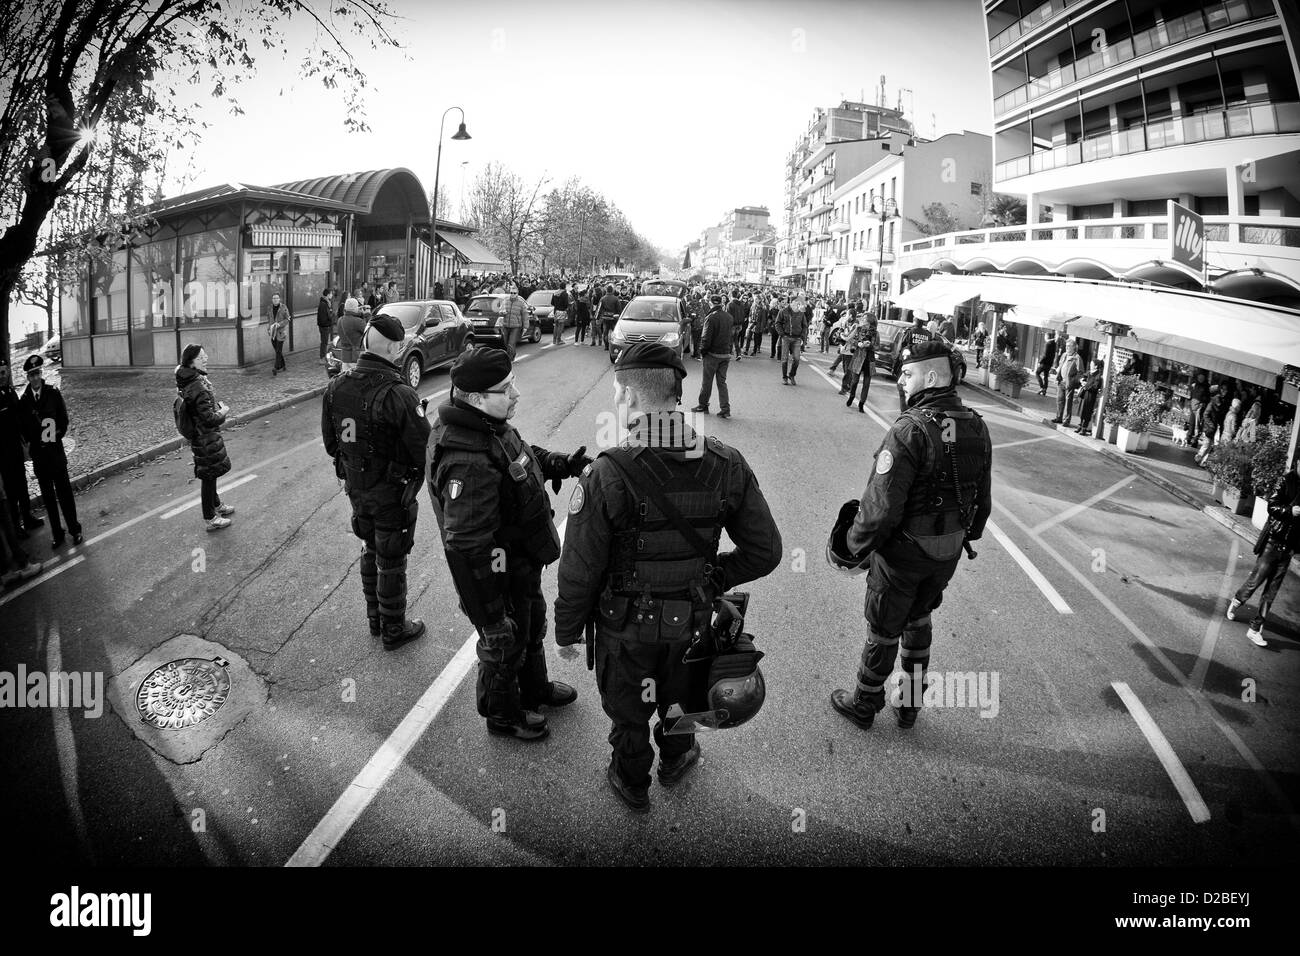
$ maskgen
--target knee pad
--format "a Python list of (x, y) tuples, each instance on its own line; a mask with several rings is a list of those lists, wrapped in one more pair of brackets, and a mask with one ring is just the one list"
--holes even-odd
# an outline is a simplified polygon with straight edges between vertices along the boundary
[(375, 540), (375, 531), (373, 520), (368, 517), (359, 516), (354, 513), (351, 520), (351, 525), (354, 535), (363, 541), (368, 547), (373, 548)]
[(393, 560), (403, 559), (413, 548), (413, 529), (409, 527), (400, 529), (385, 528), (375, 529), (375, 550), (381, 557)]

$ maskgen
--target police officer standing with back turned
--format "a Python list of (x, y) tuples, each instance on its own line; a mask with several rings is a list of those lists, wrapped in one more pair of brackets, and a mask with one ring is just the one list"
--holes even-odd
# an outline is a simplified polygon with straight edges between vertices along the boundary
[(19, 400), (19, 406), (34, 469), (51, 529), (53, 547), (58, 548), (64, 543), (65, 535), (60, 518), (66, 523), (74, 545), (82, 544), (82, 528), (78, 519), (63, 440), (69, 426), (69, 420), (64, 400), (59, 389), (43, 381), (42, 368), (45, 359), (35, 353), (26, 359), (23, 366), (29, 386)]
[(402, 351), (405, 332), (399, 320), (383, 315), (374, 317), (361, 336), (362, 354), (354, 367), (330, 381), (323, 403), (322, 432), (326, 451), (334, 461), (353, 507), (352, 530), (364, 543), (361, 562), (361, 575), (371, 635), (381, 637), (385, 649), (394, 649), (425, 634), (424, 622), (406, 619), (407, 588), (406, 575), (407, 556), (412, 549), (418, 510), (417, 497), (430, 427), (420, 409), (417, 392), (403, 380), (396, 363)]
[(896, 716), (900, 728), (914, 725), (921, 702), (932, 639), (931, 612), (938, 607), (964, 547), (973, 558), (967, 542), (980, 539), (991, 508), (990, 483), (992, 448), (987, 428), (978, 414), (964, 407), (955, 391), (957, 359), (943, 341), (921, 342), (900, 354), (900, 384), (906, 396), (906, 408), (888, 432), (875, 457), (875, 467), (860, 502), (848, 502), (842, 509), (827, 549), (832, 565), (846, 570), (868, 568), (865, 616), (869, 626), (854, 691), (836, 690), (830, 695), (833, 708), (866, 730), (885, 703), (885, 688), (901, 644), (904, 675), (901, 703)]
[[(606, 450), (583, 474), (570, 500), (566, 538), (560, 563), (556, 607), (556, 643), (562, 646), (580, 643), (589, 620), (595, 622), (595, 671), (603, 708), (612, 721), (609, 739), (614, 752), (606, 774), (612, 790), (635, 812), (649, 809), (650, 770), (654, 760), (649, 719), (658, 710), (659, 720), (654, 729), (661, 785), (673, 786), (693, 767), (701, 754), (693, 734), (664, 734), (664, 719), (670, 707), (685, 704), (691, 674), (682, 659), (693, 638), (708, 624), (714, 600), (727, 590), (768, 575), (779, 563), (782, 551), (780, 534), (753, 471), (738, 451), (694, 433), (677, 407), (686, 370), (673, 349), (657, 344), (633, 344), (616, 362), (614, 400), (619, 422), (630, 436), (619, 448)], [(736, 549), (719, 555), (716, 549), (724, 527)], [(646, 679), (653, 680), (653, 693), (647, 697)]]
[(526, 444), (508, 420), (514, 415), (519, 396), (509, 354), (499, 349), (480, 347), (465, 353), (451, 369), (452, 392), (449, 401), (439, 407), (427, 456), (427, 480), (450, 571), (462, 608), (478, 631), (477, 707), (491, 734), (529, 741), (544, 739), (550, 732), (540, 708), (564, 706), (576, 700), (576, 691), (565, 683), (549, 681), (545, 657), (546, 605), (541, 589), (542, 569), (560, 556), (560, 544), (544, 482), (549, 480), (557, 493), (562, 479), (578, 476), (590, 461), (582, 447), (569, 456)]

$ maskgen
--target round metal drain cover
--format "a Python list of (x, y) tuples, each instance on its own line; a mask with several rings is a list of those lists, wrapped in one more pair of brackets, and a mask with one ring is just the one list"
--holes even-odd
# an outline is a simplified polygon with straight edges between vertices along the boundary
[(220, 658), (209, 660), (187, 658), (172, 661), (152, 671), (141, 683), (137, 697), (137, 708), (144, 722), (163, 730), (176, 730), (194, 726), (211, 716), (225, 703), (230, 691), (230, 681), (226, 668), (228, 662)]

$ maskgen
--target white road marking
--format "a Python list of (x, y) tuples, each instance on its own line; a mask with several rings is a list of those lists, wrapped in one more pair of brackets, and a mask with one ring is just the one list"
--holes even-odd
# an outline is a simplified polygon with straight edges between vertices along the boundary
[(1202, 823), (1210, 820), (1210, 812), (1196, 787), (1165, 736), (1149, 713), (1125, 682), (1112, 682), (1112, 686), (1131, 714), (1161, 763), (1195, 823)]
[(1203, 688), (1205, 678), (1215, 650), (1222, 625), (1225, 619), (1224, 612), (1228, 606), (1240, 553), (1238, 545), (1235, 541), (1229, 546), (1228, 563), (1221, 582), (1216, 603), (1207, 627), (1197, 659), (1189, 679), (1191, 686), (1198, 690)]
[[(1276, 803), (1287, 815), (1289, 824), (1300, 833), (1300, 821), (1290, 800), (1269, 771), (1235, 731), (1205, 699), (1203, 694), (1194, 687), (1154, 641), (1140, 628), (1083, 573), (1040, 537), (1034, 536), (1039, 547), (1052, 558), (1086, 590), (1131, 634), (1140, 642), (1151, 656), (1165, 671), (1173, 682), (1185, 691), (1195, 704), (1229, 742), (1252, 770), (1259, 774), (1263, 784)], [(1033, 534), (1010, 510), (995, 500), (994, 507), (1027, 534)]]
[(1039, 436), (1040, 437), (1000, 443), (991, 446), (995, 450), (1046, 441), (1055, 439), (1058, 436), (1052, 435)]
[(1060, 614), (1072, 614), (1073, 611), (1042, 573), (1002, 530), (993, 521), (988, 521), (986, 527)]
[[(286, 863), (285, 867), (305, 867), (320, 866), (363, 813), (473, 669), (476, 661), (477, 632), (473, 630), (452, 659), (349, 785)], [(556, 528), (562, 544), (567, 525), (567, 516)]]
[(517, 363), (526, 360), (531, 357), (533, 353), (521, 355), (516, 355), (514, 362)]
[(552, 348), (555, 343), (545, 345), (541, 346), (541, 350), (545, 350), (551, 348)]
[[(161, 520), (168, 520), (201, 503), (201, 497), (197, 497), (184, 502), (161, 515)], [(257, 474), (248, 474), (218, 489), (218, 497), (234, 488), (257, 478)]]
[(0, 606), (16, 598), (61, 573), (85, 561), (85, 556), (79, 555), (57, 565), (18, 588), (0, 597)]
[[(80, 798), (77, 750), (68, 706), (55, 706), (50, 708), (64, 800), (70, 816), (82, 851), (94, 864), (94, 849), (89, 837)], [(46, 674), (52, 675), (63, 672), (60, 633), (56, 622), (52, 622), (49, 627), (46, 655)], [(80, 679), (80, 674), (73, 674), (74, 679)]]
[(1044, 521), (1031, 529), (1031, 534), (1038, 535), (1052, 526), (1067, 521), (1125, 487), (1137, 479), (1137, 475), (1130, 475), (1084, 501), (1074, 505), (1057, 515)]

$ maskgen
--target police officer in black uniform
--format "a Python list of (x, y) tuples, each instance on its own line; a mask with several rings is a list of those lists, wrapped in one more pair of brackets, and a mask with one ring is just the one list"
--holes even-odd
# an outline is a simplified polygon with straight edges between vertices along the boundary
[[(583, 475), (571, 498), (556, 601), (556, 643), (562, 646), (581, 643), (588, 621), (595, 621), (595, 671), (603, 708), (612, 721), (609, 739), (614, 752), (606, 776), (615, 793), (634, 811), (647, 810), (653, 752), (648, 718), (658, 710), (654, 738), (660, 752), (659, 779), (666, 787), (677, 783), (698, 760), (700, 750), (693, 735), (665, 735), (662, 721), (672, 704), (685, 704), (690, 674), (682, 659), (693, 637), (708, 625), (714, 599), (731, 589), (769, 574), (781, 560), (781, 537), (756, 478), (741, 453), (711, 438), (706, 441), (688, 426), (678, 404), (686, 371), (675, 350), (658, 344), (635, 344), (620, 354), (615, 373), (615, 407), (630, 436), (619, 448), (606, 450)], [(731, 552), (716, 553), (723, 528), (736, 546)], [(656, 501), (657, 496), (677, 512), (676, 521)], [(694, 542), (682, 531), (683, 522), (694, 531)], [(653, 693), (647, 696), (646, 679), (653, 679)]]
[(322, 432), (327, 453), (333, 458), (353, 507), (352, 530), (363, 542), (361, 575), (371, 635), (380, 636), (386, 649), (394, 649), (425, 634), (424, 622), (406, 619), (406, 563), (413, 544), (418, 511), (417, 498), (430, 427), (422, 413), (416, 391), (405, 382), (395, 363), (402, 351), (405, 330), (398, 319), (383, 315), (372, 318), (362, 336), (362, 355), (354, 367), (330, 381), (323, 403)]
[(30, 529), (44, 525), (44, 520), (33, 514), (26, 473), (25, 430), (18, 394), (12, 385), (11, 370), (8, 364), (0, 359), (0, 476), (11, 513), (12, 524), (19, 539), (27, 539)]
[(479, 661), (477, 707), (491, 734), (530, 741), (543, 739), (550, 733), (540, 707), (561, 707), (576, 700), (574, 688), (549, 679), (545, 657), (546, 605), (541, 589), (541, 570), (560, 556), (560, 544), (544, 482), (550, 480), (557, 493), (562, 479), (576, 477), (589, 462), (584, 447), (568, 456), (527, 444), (510, 424), (519, 396), (509, 355), (501, 349), (479, 347), (463, 355), (451, 370), (452, 395), (438, 410), (427, 455), (428, 486), (452, 578), (462, 608), (478, 631), (477, 653)]
[(833, 690), (832, 707), (862, 728), (870, 728), (876, 713), (885, 706), (885, 688), (901, 643), (905, 685), (896, 717), (900, 727), (912, 727), (919, 711), (932, 639), (931, 612), (938, 607), (964, 547), (973, 558), (967, 542), (980, 539), (991, 508), (990, 483), (992, 448), (988, 431), (978, 413), (964, 407), (955, 390), (957, 359), (943, 341), (922, 342), (901, 353), (899, 382), (907, 398), (907, 408), (890, 429), (875, 456), (875, 467), (860, 501), (846, 504), (831, 540), (832, 563), (841, 568), (868, 568), (865, 614), (869, 628), (854, 691)]
[(903, 361), (903, 356), (924, 342), (930, 341), (934, 338), (927, 328), (927, 313), (919, 312), (914, 314), (914, 323), (900, 333), (895, 349), (895, 356), (893, 366), (893, 374), (898, 384), (898, 393), (900, 414), (907, 410), (908, 397), (900, 380)]
[(65, 539), (60, 514), (76, 546), (82, 543), (82, 528), (78, 519), (65, 450), (62, 443), (69, 426), (66, 405), (59, 389), (43, 381), (42, 370), (44, 358), (36, 353), (26, 359), (23, 366), (29, 386), (19, 400), (19, 406), (34, 469), (51, 529), (53, 547), (60, 547)]

